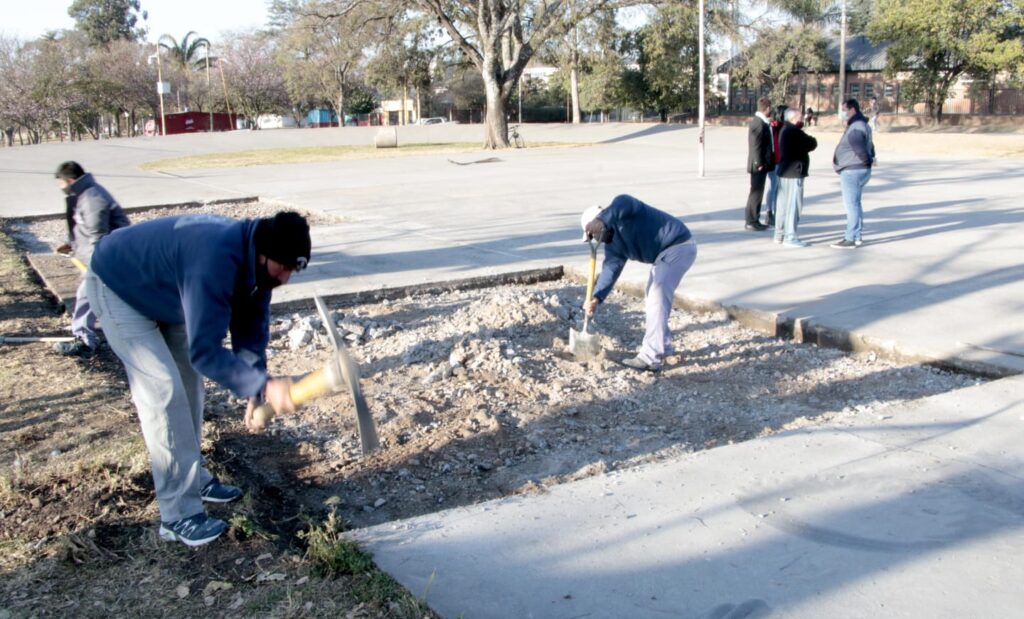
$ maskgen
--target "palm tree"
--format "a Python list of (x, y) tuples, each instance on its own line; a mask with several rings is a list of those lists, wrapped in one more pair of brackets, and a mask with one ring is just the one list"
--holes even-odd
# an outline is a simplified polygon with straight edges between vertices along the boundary
[(195, 31), (190, 31), (180, 41), (176, 41), (173, 36), (166, 34), (161, 36), (159, 40), (160, 47), (167, 50), (172, 60), (182, 68), (186, 70), (204, 68), (206, 55), (199, 56), (200, 48), (208, 52), (210, 43), (205, 37), (199, 37)]
[[(192, 81), (193, 71), (205, 68), (210, 47), (210, 41), (204, 37), (199, 37), (195, 31), (190, 31), (179, 41), (169, 34), (162, 35), (159, 40), (159, 46), (168, 52), (172, 65), (181, 70), (183, 77), (183, 83), (179, 90), (185, 90), (185, 106), (189, 105), (189, 86)], [(179, 98), (179, 108), (182, 106)], [(201, 56), (200, 52), (201, 48), (203, 52)]]

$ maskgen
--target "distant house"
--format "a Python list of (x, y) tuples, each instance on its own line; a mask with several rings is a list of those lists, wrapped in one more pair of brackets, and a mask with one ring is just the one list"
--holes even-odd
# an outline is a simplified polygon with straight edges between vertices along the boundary
[[(883, 73), (886, 66), (888, 43), (874, 44), (865, 36), (859, 35), (846, 39), (846, 84), (844, 98), (854, 98), (865, 102), (876, 96), (884, 113), (924, 113), (924, 105), (906, 101), (902, 96), (901, 83), (909, 77), (909, 71), (887, 80)], [(839, 101), (838, 91), (840, 56), (839, 40), (834, 40), (827, 45), (826, 52), (832, 66), (828, 70), (794, 76), (787, 88), (787, 104), (794, 107), (799, 105), (803, 94), (804, 106), (819, 112), (835, 112)], [(943, 109), (943, 114), (1024, 114), (1024, 97), (1018, 89), (974, 89), (970, 79), (962, 78), (951, 90)], [(756, 105), (756, 99), (768, 89), (757, 85), (736, 84), (730, 79), (730, 70), (741, 58), (737, 56), (720, 65), (714, 80), (726, 94), (724, 113), (752, 113)]]
[(405, 124), (410, 125), (416, 123), (419, 117), (417, 112), (418, 108), (417, 101), (408, 97), (404, 103), (404, 112), (406, 116), (406, 122), (402, 124), (403, 103), (401, 99), (391, 100), (381, 100), (379, 110), (383, 117), (385, 125), (392, 126)]

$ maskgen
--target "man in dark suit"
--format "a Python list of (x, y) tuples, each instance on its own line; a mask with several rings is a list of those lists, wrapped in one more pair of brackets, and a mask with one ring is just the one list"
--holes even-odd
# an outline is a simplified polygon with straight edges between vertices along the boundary
[(748, 159), (747, 170), (750, 175), (751, 182), (746, 208), (746, 230), (762, 231), (767, 229), (766, 225), (760, 223), (760, 213), (766, 180), (769, 172), (774, 168), (773, 155), (774, 142), (770, 125), (771, 103), (767, 97), (760, 97), (757, 102), (758, 110), (748, 126)]

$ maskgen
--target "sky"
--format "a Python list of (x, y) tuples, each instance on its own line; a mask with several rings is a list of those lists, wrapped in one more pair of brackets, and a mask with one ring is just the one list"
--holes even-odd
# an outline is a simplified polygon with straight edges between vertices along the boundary
[[(221, 31), (236, 31), (264, 26), (267, 19), (266, 0), (141, 0), (141, 8), (149, 13), (145, 24), (149, 30), (147, 39), (154, 43), (162, 34), (170, 34), (180, 40), (190, 29), (213, 41)], [(23, 2), (4, 0), (3, 18), (0, 22), (0, 32), (23, 39), (34, 39), (49, 30), (73, 28), (74, 23), (67, 12), (72, 0), (34, 0)]]

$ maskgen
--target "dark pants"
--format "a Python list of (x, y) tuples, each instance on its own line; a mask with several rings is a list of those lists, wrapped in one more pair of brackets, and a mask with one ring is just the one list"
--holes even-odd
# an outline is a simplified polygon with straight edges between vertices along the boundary
[(759, 223), (760, 212), (768, 171), (764, 170), (759, 172), (750, 173), (750, 191), (746, 206), (746, 224), (754, 224)]

